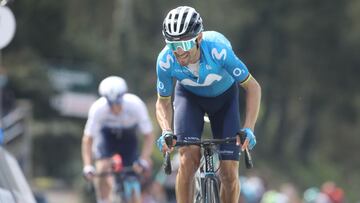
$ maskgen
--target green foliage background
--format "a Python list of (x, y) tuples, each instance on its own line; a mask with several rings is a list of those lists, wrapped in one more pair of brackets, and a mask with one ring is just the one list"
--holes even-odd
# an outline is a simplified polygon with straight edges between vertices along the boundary
[[(17, 21), (17, 29), (15, 38), (9, 46), (2, 50), (2, 59), (10, 78), (10, 83), (18, 98), (30, 98), (34, 107), (33, 123), (35, 174), (65, 178), (71, 183), (72, 177), (77, 177), (81, 170), (79, 145), (85, 120), (61, 117), (49, 104), (49, 98), (57, 93), (48, 78), (48, 64), (71, 64), (71, 68), (89, 72), (95, 76), (93, 87), (105, 76), (115, 74), (125, 77), (129, 84), (131, 91), (142, 97), (147, 103), (156, 127), (154, 115), (154, 102), (156, 98), (155, 84), (156, 79), (155, 64), (157, 55), (164, 45), (161, 31), (163, 18), (170, 9), (179, 5), (189, 5), (194, 7), (201, 13), (206, 30), (218, 30), (229, 38), (236, 53), (243, 60), (262, 86), (263, 94), (261, 111), (256, 130), (258, 144), (254, 153), (256, 167), (272, 186), (276, 187), (282, 182), (290, 181), (296, 183), (301, 190), (312, 185), (319, 186), (324, 180), (333, 180), (343, 187), (350, 202), (354, 201), (359, 190), (360, 180), (358, 170), (360, 166), (359, 152), (360, 134), (359, 116), (360, 112), (359, 76), (360, 30), (360, 2), (355, 0), (332, 1), (320, 0), (275, 0), (271, 1), (247, 0), (168, 1), (162, 0), (143, 1), (139, 0), (112, 0), (106, 1), (84, 0), (71, 1), (39, 0), (15, 1), (10, 7), (15, 14)], [(160, 163), (161, 157), (157, 151), (154, 155), (156, 163)], [(53, 145), (58, 146), (60, 151), (54, 151)], [(61, 165), (64, 170), (53, 170)], [(48, 157), (61, 157), (54, 160)], [(96, 94), (96, 87), (91, 91)]]

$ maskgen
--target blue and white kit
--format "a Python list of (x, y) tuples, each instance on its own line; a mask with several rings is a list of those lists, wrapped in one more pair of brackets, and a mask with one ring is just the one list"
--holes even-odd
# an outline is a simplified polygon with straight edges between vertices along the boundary
[(110, 158), (113, 154), (118, 153), (122, 156), (124, 166), (131, 166), (138, 157), (138, 143), (137, 134), (147, 135), (152, 132), (153, 128), (146, 106), (140, 98), (133, 94), (127, 93), (123, 96), (122, 107), (122, 111), (118, 114), (113, 114), (107, 101), (104, 97), (99, 98), (90, 108), (87, 122), (85, 126), (84, 133), (85, 136), (92, 136), (94, 141), (93, 149), (92, 149), (96, 159), (106, 158)]
[[(199, 64), (194, 65), (199, 67), (196, 70), (193, 63), (186, 67), (179, 64), (172, 50), (170, 50), (166, 45), (157, 58), (157, 91), (160, 98), (172, 96), (174, 87), (173, 81), (176, 79), (174, 106), (175, 110), (174, 117), (174, 132), (180, 140), (195, 139), (200, 139), (204, 124), (203, 117), (206, 112), (209, 115), (212, 131), (214, 138), (234, 137), (240, 130), (239, 98), (238, 85), (246, 82), (252, 77), (244, 63), (237, 57), (232, 49), (230, 42), (221, 34), (215, 31), (206, 31), (202, 33), (202, 39), (200, 43), (200, 59)], [(239, 147), (234, 145), (220, 145), (220, 158), (223, 160), (239, 160)]]

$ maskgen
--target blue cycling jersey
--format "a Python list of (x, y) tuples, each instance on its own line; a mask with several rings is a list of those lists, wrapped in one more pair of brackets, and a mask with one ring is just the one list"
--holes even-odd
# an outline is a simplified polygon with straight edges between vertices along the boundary
[(166, 46), (164, 48), (160, 53), (157, 60), (157, 90), (159, 95), (165, 97), (172, 95), (173, 87), (173, 78), (179, 81), (182, 85), (185, 88), (196, 95), (207, 97), (214, 97), (219, 95), (226, 91), (235, 81), (240, 82), (244, 82), (250, 75), (248, 70), (244, 63), (236, 56), (232, 49), (230, 42), (220, 33), (213, 31), (205, 31), (200, 45), (200, 64), (198, 76), (195, 76), (188, 67), (182, 66), (178, 63), (173, 52)]

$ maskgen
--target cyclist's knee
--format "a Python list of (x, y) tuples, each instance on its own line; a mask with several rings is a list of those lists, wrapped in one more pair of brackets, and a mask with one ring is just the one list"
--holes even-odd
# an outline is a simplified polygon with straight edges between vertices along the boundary
[(97, 160), (95, 163), (97, 173), (100, 173), (111, 172), (111, 159), (99, 159), (101, 160)]
[(187, 147), (184, 147), (179, 150), (180, 154), (180, 171), (185, 174), (190, 176), (194, 175), (199, 166), (201, 157), (200, 155), (200, 151), (199, 147), (195, 146), (191, 146)]
[(237, 183), (239, 179), (238, 170), (238, 162), (236, 161), (221, 161), (219, 173), (220, 177), (222, 183), (226, 184), (230, 184)]
[[(95, 161), (96, 173), (101, 174), (106, 173), (110, 173), (111, 171), (111, 161), (108, 159), (103, 159)], [(111, 175), (105, 175), (103, 176), (99, 176), (99, 177), (95, 179), (95, 184), (97, 184), (101, 187), (105, 187), (102, 185), (106, 184), (106, 185), (110, 184), (112, 179), (111, 180)]]

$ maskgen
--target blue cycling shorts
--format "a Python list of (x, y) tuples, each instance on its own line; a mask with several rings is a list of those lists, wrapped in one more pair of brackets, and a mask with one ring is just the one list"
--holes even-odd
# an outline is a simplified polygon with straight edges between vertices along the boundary
[(123, 166), (130, 166), (137, 160), (138, 156), (138, 140), (136, 134), (136, 126), (129, 128), (115, 128), (103, 127), (101, 130), (101, 135), (97, 144), (97, 153), (95, 158), (98, 159), (111, 158), (114, 154), (118, 153), (122, 156)]
[[(182, 141), (191, 140), (200, 140), (204, 126), (204, 116), (207, 112), (210, 121), (213, 138), (218, 138), (235, 137), (240, 130), (239, 96), (239, 89), (237, 83), (234, 83), (230, 88), (220, 95), (215, 97), (203, 97), (195, 95), (184, 88), (181, 84), (177, 83), (175, 88), (174, 109), (174, 132), (178, 137), (178, 139)], [(219, 150), (219, 158), (222, 160), (239, 160), (240, 148), (235, 144), (221, 144)]]

